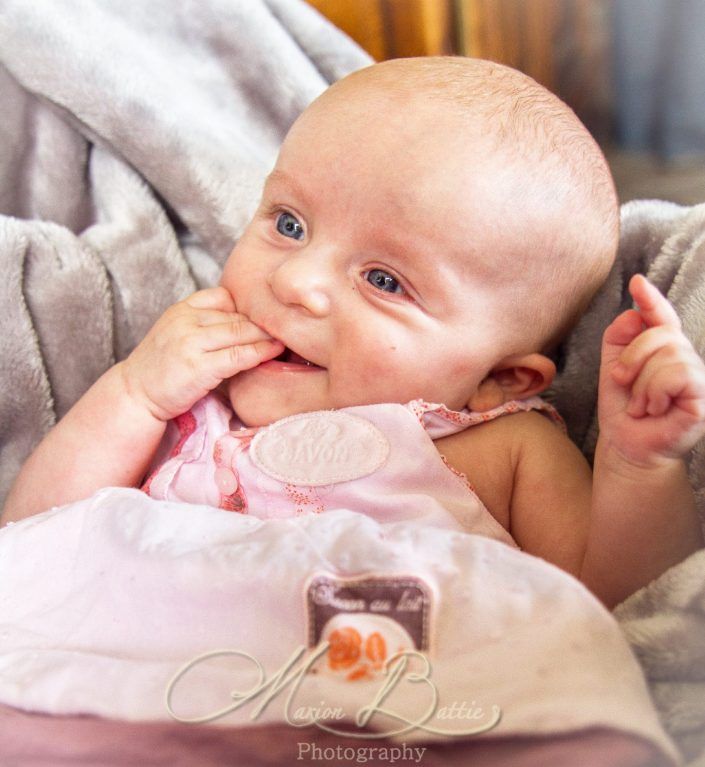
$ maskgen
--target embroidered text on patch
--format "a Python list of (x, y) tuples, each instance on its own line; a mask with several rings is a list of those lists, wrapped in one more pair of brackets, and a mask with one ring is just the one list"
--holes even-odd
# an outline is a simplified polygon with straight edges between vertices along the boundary
[(254, 464), (266, 474), (285, 483), (314, 486), (331, 484), (356, 479), (372, 473), (386, 461), (389, 453), (389, 444), (383, 433), (368, 420), (340, 411), (319, 411), (295, 415), (281, 420), (260, 431), (252, 441), (250, 456)]

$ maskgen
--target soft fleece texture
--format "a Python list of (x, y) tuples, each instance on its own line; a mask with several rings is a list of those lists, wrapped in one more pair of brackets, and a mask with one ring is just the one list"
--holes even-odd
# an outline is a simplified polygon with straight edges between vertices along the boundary
[[(165, 307), (199, 287), (215, 284), (222, 263), (256, 205), (261, 182), (272, 165), (281, 139), (299, 112), (331, 82), (371, 60), (301, 0), (154, 0), (116, 5), (108, 0), (0, 0), (0, 255), (3, 279), (0, 285), (0, 383), (0, 499), (5, 495), (21, 463), (39, 439), (109, 365), (126, 356)], [(596, 440), (595, 405), (600, 333), (612, 318), (630, 303), (625, 287), (632, 273), (643, 270), (671, 298), (699, 352), (705, 351), (705, 209), (652, 201), (625, 205), (620, 258), (603, 290), (565, 345), (563, 366), (552, 397), (577, 442), (589, 456)], [(616, 612), (647, 672), (660, 714), (688, 757), (705, 759), (705, 554), (699, 552), (626, 601)], [(701, 516), (705, 521), (705, 444), (694, 449), (689, 465)]]

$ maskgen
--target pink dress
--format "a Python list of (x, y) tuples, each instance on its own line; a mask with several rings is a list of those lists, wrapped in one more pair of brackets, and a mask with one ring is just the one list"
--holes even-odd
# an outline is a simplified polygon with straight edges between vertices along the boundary
[(378, 404), (299, 414), (260, 428), (244, 428), (223, 396), (212, 392), (194, 405), (192, 409), (170, 422), (151, 471), (142, 489), (155, 499), (210, 505), (266, 519), (343, 509), (361, 512), (383, 523), (416, 521), (423, 524), (478, 534), (516, 546), (510, 534), (499, 524), (476, 495), (467, 477), (455, 471), (438, 451), (432, 441), (509, 413), (539, 409), (560, 423), (556, 410), (537, 397), (513, 401), (484, 413), (450, 411), (443, 406), (415, 400), (407, 404)]

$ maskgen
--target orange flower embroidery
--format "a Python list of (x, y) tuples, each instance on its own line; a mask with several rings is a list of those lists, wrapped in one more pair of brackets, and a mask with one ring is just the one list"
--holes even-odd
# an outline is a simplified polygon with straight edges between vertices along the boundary
[(346, 679), (350, 681), (372, 678), (373, 674), (371, 668), (377, 670), (381, 668), (387, 656), (386, 642), (380, 632), (374, 632), (365, 639), (363, 656), (363, 644), (362, 639), (358, 631), (352, 627), (343, 627), (332, 632), (329, 638), (328, 661), (330, 668), (336, 671), (350, 668), (346, 675)]
[(348, 681), (354, 681), (360, 679), (368, 679), (372, 677), (367, 666), (365, 665), (361, 665), (351, 671), (345, 676)]
[(362, 640), (358, 631), (351, 627), (343, 627), (332, 632), (328, 640), (330, 644), (328, 651), (328, 662), (331, 669), (336, 670), (347, 668), (354, 664), (360, 658)]
[(383, 663), (387, 656), (386, 642), (379, 632), (374, 632), (368, 636), (365, 645), (365, 653), (372, 663), (375, 668), (381, 668)]

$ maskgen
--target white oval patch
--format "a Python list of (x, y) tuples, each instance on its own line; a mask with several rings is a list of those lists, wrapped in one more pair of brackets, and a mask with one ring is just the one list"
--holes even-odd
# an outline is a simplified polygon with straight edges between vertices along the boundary
[(257, 433), (251, 443), (250, 456), (254, 464), (266, 474), (282, 482), (299, 485), (320, 486), (352, 480), (372, 473), (386, 461), (389, 453), (389, 444), (383, 433), (366, 419), (339, 411), (317, 411), (288, 417), (274, 423)]

